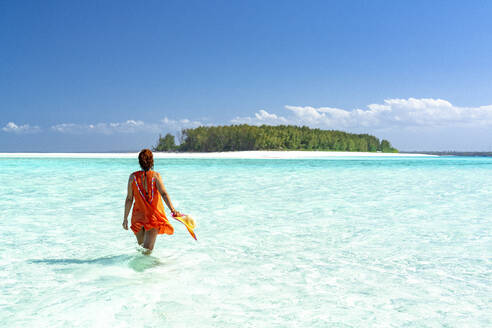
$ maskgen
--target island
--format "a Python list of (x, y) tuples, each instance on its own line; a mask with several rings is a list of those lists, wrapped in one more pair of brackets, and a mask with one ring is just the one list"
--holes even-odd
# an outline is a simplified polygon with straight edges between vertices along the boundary
[(202, 126), (195, 128), (183, 129), (179, 137), (180, 144), (176, 146), (175, 136), (169, 133), (164, 136), (160, 135), (157, 144), (152, 150), (166, 152), (220, 152), (262, 150), (293, 150), (326, 151), (373, 152), (395, 153), (399, 151), (392, 146), (388, 140), (380, 140), (376, 137), (368, 134), (356, 134), (335, 130), (312, 129), (306, 126), (282, 125), (273, 126), (269, 125), (258, 126), (245, 124), (239, 125), (211, 126)]

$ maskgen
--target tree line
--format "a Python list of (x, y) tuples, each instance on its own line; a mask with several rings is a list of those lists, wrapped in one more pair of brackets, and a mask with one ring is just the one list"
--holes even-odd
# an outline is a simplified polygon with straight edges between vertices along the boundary
[(241, 124), (242, 125), (219, 126), (203, 126), (181, 130), (180, 144), (176, 145), (174, 136), (168, 133), (163, 138), (160, 134), (157, 145), (152, 150), (157, 151), (202, 152), (215, 152), (257, 150), (322, 150), (327, 151), (398, 152), (387, 140), (380, 140), (376, 137), (368, 134), (355, 134), (334, 130), (313, 129), (305, 126), (282, 125), (274, 126), (266, 125), (256, 126)]

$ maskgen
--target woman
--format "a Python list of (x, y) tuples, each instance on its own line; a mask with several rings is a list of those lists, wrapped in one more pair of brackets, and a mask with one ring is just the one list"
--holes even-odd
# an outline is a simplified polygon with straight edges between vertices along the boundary
[(128, 222), (127, 218), (135, 198), (135, 202), (133, 208), (131, 222), (131, 229), (134, 233), (137, 239), (138, 244), (144, 247), (146, 254), (150, 254), (153, 249), (157, 235), (160, 234), (174, 234), (174, 229), (167, 219), (162, 201), (157, 192), (161, 195), (173, 215), (180, 216), (181, 214), (175, 210), (165, 189), (160, 174), (151, 170), (154, 164), (152, 152), (148, 149), (143, 149), (139, 154), (138, 158), (142, 171), (137, 171), (132, 173), (129, 178), (128, 185), (128, 191), (125, 203), (125, 209), (123, 225), (124, 230), (128, 230)]

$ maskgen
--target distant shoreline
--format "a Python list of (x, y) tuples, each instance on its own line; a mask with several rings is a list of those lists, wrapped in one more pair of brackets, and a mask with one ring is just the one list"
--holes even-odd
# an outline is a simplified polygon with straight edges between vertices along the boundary
[[(231, 152), (154, 152), (154, 158), (205, 158), (220, 159), (224, 158), (235, 159), (309, 159), (322, 158), (345, 157), (434, 157), (437, 155), (416, 153), (390, 153), (368, 152), (313, 151), (235, 151)], [(0, 158), (137, 158), (139, 152), (117, 153), (39, 153), (31, 152), (29, 153), (0, 153)]]
[(460, 156), (479, 157), (492, 157), (492, 152), (466, 151), (461, 151), (463, 152), (457, 151), (417, 151), (413, 152), (402, 152), (400, 153), (407, 154), (424, 154), (442, 156)]

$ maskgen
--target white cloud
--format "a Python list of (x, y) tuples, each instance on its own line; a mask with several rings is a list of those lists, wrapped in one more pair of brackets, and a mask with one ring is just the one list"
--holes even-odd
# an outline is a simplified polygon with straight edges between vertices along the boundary
[[(466, 129), (470, 131), (476, 129), (487, 130), (492, 127), (492, 105), (475, 107), (466, 107), (456, 106), (448, 101), (442, 99), (422, 98), (410, 98), (406, 99), (387, 99), (380, 103), (369, 104), (363, 109), (358, 108), (349, 110), (340, 108), (328, 107), (294, 106), (285, 106), (285, 115), (274, 114), (262, 109), (250, 116), (233, 118), (229, 123), (238, 124), (245, 123), (255, 125), (278, 125), (282, 124), (305, 125), (312, 127), (328, 129), (338, 129), (352, 132), (377, 134), (397, 139), (403, 129), (416, 135), (422, 134), (426, 131), (442, 131), (437, 128), (448, 129)], [(178, 134), (181, 129), (212, 125), (202, 121), (187, 119), (172, 119), (166, 117), (153, 122), (147, 122), (136, 120), (128, 120), (120, 122), (103, 122), (88, 124), (62, 123), (51, 126), (51, 130), (61, 133), (74, 134), (104, 134), (104, 135), (141, 133), (150, 134), (169, 133)], [(19, 133), (33, 133), (42, 131), (38, 126), (18, 125), (13, 122), (9, 122), (1, 130), (5, 132)]]
[(275, 114), (271, 114), (264, 110), (260, 110), (259, 112), (254, 114), (256, 117), (237, 117), (231, 120), (231, 123), (236, 124), (248, 124), (257, 125), (268, 124), (273, 125), (284, 124), (288, 124), (289, 122), (285, 117), (279, 116)]
[(360, 128), (381, 129), (411, 127), (459, 127), (492, 126), (492, 105), (476, 107), (463, 107), (455, 106), (446, 100), (426, 98), (419, 99), (411, 98), (407, 99), (386, 99), (383, 104), (369, 104), (366, 109), (357, 109), (349, 110), (329, 107), (293, 106), (284, 106), (292, 114), (286, 117), (278, 116), (261, 110), (252, 117), (238, 117), (232, 120), (231, 123), (267, 124), (286, 124), (307, 125), (313, 127), (340, 129), (349, 129)]
[(30, 133), (36, 133), (41, 131), (41, 129), (37, 126), (30, 126), (29, 124), (19, 125), (18, 125), (13, 122), (9, 122), (1, 129), (5, 132), (21, 134)]
[(91, 124), (61, 123), (62, 124), (53, 125), (51, 129), (58, 132), (65, 133), (77, 134), (92, 133), (110, 134), (117, 133), (133, 133), (141, 131), (153, 132), (151, 131), (156, 128), (151, 124), (146, 124), (142, 121), (128, 120), (124, 122), (99, 123)]
[(207, 125), (199, 121), (196, 120), (194, 121), (187, 119), (174, 120), (166, 117), (165, 118), (161, 120), (160, 124), (162, 128), (162, 129), (169, 130), (176, 132), (182, 130), (180, 129), (188, 128), (192, 128), (204, 125)]
[(66, 123), (62, 123), (51, 126), (51, 130), (62, 133), (77, 134), (96, 133), (108, 135), (118, 133), (135, 133), (139, 132), (146, 133), (159, 133), (167, 131), (178, 131), (184, 128), (200, 126), (202, 123), (198, 121), (192, 121), (188, 119), (173, 120), (166, 117), (160, 121), (149, 123), (141, 121), (129, 120), (123, 122), (119, 122), (86, 124)]

